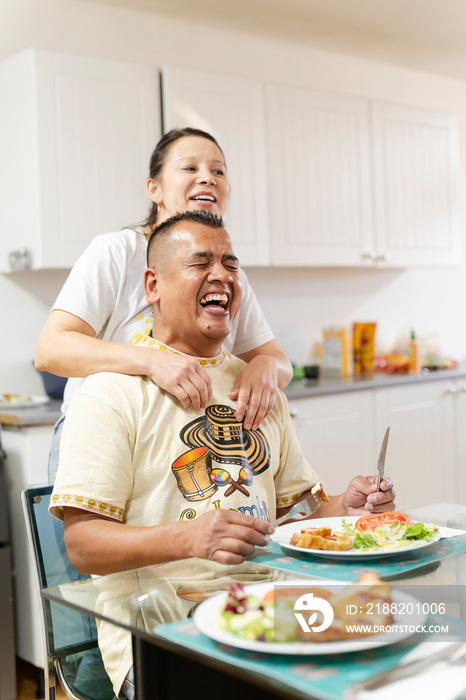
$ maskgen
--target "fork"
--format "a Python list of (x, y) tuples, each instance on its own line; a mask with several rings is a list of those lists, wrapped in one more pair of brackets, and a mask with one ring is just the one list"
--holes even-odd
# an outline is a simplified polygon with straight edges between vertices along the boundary
[[(464, 642), (456, 642), (437, 652), (422, 658), (414, 659), (394, 668), (371, 677), (364, 681), (354, 684), (347, 689), (347, 698), (357, 698), (358, 694), (367, 690), (372, 691), (404, 678), (415, 675), (424, 668), (441, 661), (447, 660), (449, 664), (456, 665), (466, 663), (466, 646)], [(462, 648), (461, 654), (455, 654)]]
[(321, 487), (314, 495), (311, 488), (307, 499), (295, 504), (288, 513), (273, 521), (272, 525), (277, 527), (291, 519), (292, 520), (299, 520), (304, 519), (316, 512), (320, 505), (325, 499), (325, 493)]

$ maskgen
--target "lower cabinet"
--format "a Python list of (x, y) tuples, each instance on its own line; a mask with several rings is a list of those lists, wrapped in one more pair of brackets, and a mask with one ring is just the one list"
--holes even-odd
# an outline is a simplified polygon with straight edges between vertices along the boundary
[(296, 399), (290, 402), (290, 409), (295, 429), (307, 459), (314, 468), (330, 494), (337, 494), (343, 492), (352, 477), (358, 474), (372, 474), (375, 458), (373, 400), (372, 391), (353, 391), (342, 393), (311, 398)]
[(352, 477), (358, 474), (375, 474), (379, 450), (386, 427), (391, 426), (385, 469), (394, 482), (397, 495), (396, 507), (401, 510), (440, 501), (466, 504), (466, 430), (466, 378), (429, 380), (376, 389), (363, 389), (335, 394), (301, 398), (290, 401), (290, 409), (296, 431), (307, 458), (314, 467), (331, 494), (342, 492)]
[(5, 462), (5, 471), (8, 493), (11, 530), (11, 542), (13, 566), (13, 584), (15, 604), (16, 632), (16, 655), (39, 668), (44, 668), (46, 658), (39, 593), (37, 588), (32, 555), (30, 549), (20, 495), (22, 490), (32, 487), (47, 485), (48, 458), (53, 430), (53, 425), (28, 427), (4, 427), (2, 434), (3, 447), (7, 456)]
[(453, 502), (462, 500), (458, 491), (458, 464), (456, 450), (456, 436), (455, 419), (456, 407), (454, 383), (447, 381), (427, 381), (429, 382), (376, 390), (375, 397), (376, 430), (380, 434), (390, 424), (390, 439), (387, 452), (386, 471), (393, 478), (397, 495), (397, 507), (403, 509), (420, 506), (433, 502)]

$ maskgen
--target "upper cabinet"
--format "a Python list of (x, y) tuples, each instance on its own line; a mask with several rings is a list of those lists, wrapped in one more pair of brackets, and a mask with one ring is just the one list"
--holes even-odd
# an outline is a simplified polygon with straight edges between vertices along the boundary
[[(162, 101), (164, 130), (188, 126), (200, 128), (215, 136), (225, 153), (232, 196), (225, 220), (242, 266), (367, 266), (396, 267), (451, 265), (460, 263), (458, 128), (454, 116), (353, 96), (315, 91), (167, 66), (162, 70)], [(150, 205), (145, 188), (151, 153), (162, 132), (158, 69), (151, 67), (28, 49), (0, 63), (0, 195), (0, 271), (71, 267), (93, 236), (145, 220)]]
[(368, 260), (373, 247), (372, 239), (373, 233), (370, 188), (370, 151), (367, 101), (361, 98), (272, 85), (267, 85), (267, 102), (270, 196), (273, 260), (278, 265), (361, 265), (366, 254)]
[(458, 129), (455, 116), (380, 102), (374, 102), (370, 105), (373, 133), (373, 155), (375, 222), (375, 251), (390, 263), (401, 266), (424, 265), (448, 265), (460, 262), (460, 227), (458, 198), (459, 192)]
[(0, 211), (0, 272), (29, 269), (70, 267), (94, 236), (143, 220), (149, 208), (145, 187), (151, 152), (161, 134), (157, 70), (151, 67), (28, 49), (0, 63), (0, 92), (2, 96), (0, 115), (0, 190), (3, 196)]
[(268, 141), (270, 164), (270, 200), (272, 228), (272, 258), (275, 264), (293, 265), (382, 266), (399, 267), (458, 264), (460, 260), (458, 198), (459, 176), (457, 126), (454, 116), (348, 96), (267, 84)]
[(268, 215), (267, 180), (264, 86), (262, 82), (171, 67), (164, 67), (162, 75), (162, 95), (164, 130), (189, 126), (199, 128), (212, 134), (217, 140), (224, 152), (231, 189), (230, 205), (225, 220), (234, 245), (235, 251), (242, 265), (261, 266), (270, 264), (270, 231)]

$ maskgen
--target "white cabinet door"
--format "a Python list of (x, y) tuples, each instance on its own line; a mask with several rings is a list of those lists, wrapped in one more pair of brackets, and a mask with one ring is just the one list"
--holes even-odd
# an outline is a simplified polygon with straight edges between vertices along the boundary
[(393, 479), (397, 496), (397, 508), (401, 510), (440, 501), (453, 502), (457, 500), (455, 433), (455, 397), (451, 387), (451, 382), (439, 380), (375, 390), (376, 429), (378, 434), (382, 435), (387, 426), (390, 426), (390, 437), (388, 445), (386, 461), (386, 472)]
[(356, 391), (290, 401), (290, 410), (295, 428), (306, 458), (315, 469), (330, 494), (335, 495), (343, 492), (352, 478), (359, 474), (367, 475), (375, 473), (377, 457), (374, 442), (373, 391)]
[(457, 452), (456, 459), (456, 463), (457, 489), (455, 495), (454, 502), (466, 506), (466, 378), (456, 382), (456, 393), (454, 399), (456, 406), (455, 416), (456, 448)]
[(271, 222), (273, 241), (273, 264), (278, 265), (335, 265), (342, 266), (372, 264), (372, 238), (368, 106), (367, 100), (361, 98), (267, 84), (267, 104)]
[(371, 106), (373, 129), (373, 154), (376, 238), (375, 247), (379, 256), (387, 259), (389, 264), (399, 266), (460, 264), (460, 226), (458, 200), (459, 169), (458, 164), (459, 148), (456, 117), (448, 114), (438, 114), (423, 110), (380, 102), (373, 102)]
[(157, 69), (145, 66), (28, 49), (0, 63), (0, 89), (2, 96), (0, 115), (0, 190), (2, 194), (0, 221), (2, 236), (0, 247), (0, 270), (5, 272), (30, 266), (34, 268), (69, 268), (94, 236), (143, 220), (150, 208), (145, 189), (151, 151), (161, 135)]
[(225, 218), (228, 231), (231, 235), (235, 251), (242, 265), (264, 266), (270, 264), (269, 229), (266, 184), (265, 121), (264, 113), (263, 84), (257, 81), (243, 79), (172, 67), (163, 67), (163, 95), (164, 129), (191, 127), (203, 129), (215, 137), (224, 152), (231, 186), (230, 206)]
[(45, 642), (42, 627), (42, 616), (34, 566), (20, 496), (21, 491), (29, 488), (48, 485), (47, 471), (48, 459), (53, 431), (53, 426), (38, 426), (36, 427), (14, 428), (4, 427), (2, 434), (3, 446), (7, 455), (5, 470), (8, 488), (11, 530), (16, 627), (16, 655), (37, 667), (45, 668), (46, 662)]

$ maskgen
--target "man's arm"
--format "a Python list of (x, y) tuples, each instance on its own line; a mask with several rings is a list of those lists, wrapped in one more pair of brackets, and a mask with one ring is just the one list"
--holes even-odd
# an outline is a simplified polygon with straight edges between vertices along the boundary
[[(381, 491), (377, 493), (377, 476), (357, 476), (352, 479), (345, 492), (337, 496), (329, 496), (329, 501), (321, 503), (318, 510), (308, 518), (318, 518), (338, 516), (366, 515), (370, 512), (378, 512), (391, 511), (395, 509), (395, 493), (391, 479), (385, 476), (381, 483)], [(288, 513), (292, 506), (277, 510), (277, 518)], [(296, 503), (306, 499), (306, 493)]]
[(222, 509), (210, 511), (198, 519), (146, 527), (131, 526), (76, 508), (64, 507), (65, 541), (69, 557), (76, 569), (82, 573), (102, 575), (150, 565), (193, 557), (208, 559), (223, 564), (239, 564), (254, 551), (255, 546), (265, 546), (268, 541), (267, 535), (272, 533), (274, 529), (269, 523), (238, 512)]

